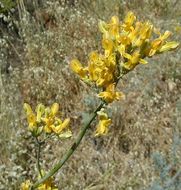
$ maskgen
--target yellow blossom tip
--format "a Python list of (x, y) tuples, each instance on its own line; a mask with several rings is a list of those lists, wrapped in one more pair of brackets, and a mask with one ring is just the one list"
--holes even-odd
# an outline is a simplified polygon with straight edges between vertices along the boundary
[(43, 115), (45, 110), (45, 106), (42, 104), (38, 104), (36, 108), (37, 116), (37, 121), (40, 122), (41, 120), (42, 115)]
[(172, 33), (169, 31), (165, 31), (165, 32), (161, 37), (162, 40), (166, 40), (168, 37), (169, 39), (169, 37)]
[(111, 23), (115, 25), (119, 25), (119, 20), (118, 16), (112, 16), (111, 19)]
[(97, 126), (96, 133), (95, 131), (95, 136), (106, 135), (108, 132), (108, 128), (111, 124), (111, 119), (109, 119), (107, 113), (106, 114), (102, 108), (98, 113), (97, 111), (97, 113), (99, 117), (99, 122)]
[(178, 43), (174, 41), (170, 41), (172, 42), (168, 42), (164, 45), (163, 45), (159, 51), (160, 52), (169, 51), (175, 49), (179, 46), (179, 43)]
[(70, 118), (66, 118), (62, 124), (62, 130), (68, 127), (68, 126), (70, 122)]
[(124, 19), (125, 24), (129, 25), (130, 27), (136, 19), (136, 17), (132, 11), (130, 11), (126, 14), (125, 21)]
[(28, 114), (32, 113), (32, 109), (30, 105), (26, 103), (24, 103), (23, 107), (26, 113)]
[(108, 32), (107, 31), (106, 27), (107, 29), (107, 24), (103, 21), (99, 21), (98, 27), (99, 27), (100, 32), (104, 33)]
[(81, 63), (80, 64), (79, 60), (75, 59), (73, 59), (70, 64), (70, 66), (73, 72), (74, 72), (80, 76), (78, 77), (82, 77), (80, 78), (85, 79), (86, 78), (87, 70), (87, 69), (83, 67)]
[(51, 111), (53, 115), (56, 115), (58, 113), (59, 109), (59, 104), (58, 103), (54, 103), (51, 108)]

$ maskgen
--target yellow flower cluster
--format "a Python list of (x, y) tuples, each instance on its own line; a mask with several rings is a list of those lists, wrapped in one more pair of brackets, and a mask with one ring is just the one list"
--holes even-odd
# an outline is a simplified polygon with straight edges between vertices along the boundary
[[(88, 62), (88, 66), (84, 67), (77, 59), (72, 60), (70, 65), (72, 70), (84, 81), (88, 83), (94, 83), (100, 90), (98, 97), (105, 101), (105, 102), (110, 103), (114, 101), (124, 97), (123, 93), (119, 92), (116, 92), (115, 87), (121, 77), (126, 74), (130, 71), (134, 69), (138, 64), (146, 64), (147, 62), (144, 58), (167, 51), (172, 50), (178, 47), (179, 43), (172, 41), (167, 41), (171, 34), (171, 32), (167, 31), (162, 35), (150, 22), (144, 22), (136, 21), (136, 17), (132, 12), (128, 12), (123, 22), (120, 22), (117, 16), (112, 17), (109, 23), (103, 22), (105, 21), (100, 21), (99, 28), (102, 34), (102, 47), (104, 51), (103, 54), (93, 51), (89, 56)], [(110, 121), (105, 113), (101, 112), (100, 121), (95, 135), (106, 134), (108, 126), (110, 123)]]
[(61, 137), (69, 137), (71, 136), (71, 132), (68, 128), (70, 120), (69, 118), (68, 118), (63, 121), (57, 116), (59, 111), (59, 105), (56, 103), (55, 103), (50, 107), (46, 107), (42, 104), (38, 104), (34, 113), (30, 105), (26, 103), (24, 105), (25, 112), (26, 111), (28, 123), (29, 125), (29, 129), (33, 134), (37, 136), (44, 132), (47, 134), (51, 134), (53, 133), (60, 136)]
[[(136, 21), (136, 17), (132, 12), (128, 12), (123, 22), (124, 23), (120, 23), (118, 17), (113, 16), (108, 24), (102, 21), (100, 22), (99, 27), (103, 35), (103, 43), (103, 47), (105, 51), (111, 54), (118, 51), (122, 59), (121, 60), (121, 67), (127, 72), (133, 68), (140, 63), (145, 64), (148, 62), (143, 58), (150, 57), (156, 54), (175, 49), (178, 45), (180, 44), (174, 41), (168, 42), (167, 40), (171, 34), (171, 32), (167, 31), (163, 34), (162, 34), (155, 28), (153, 26), (150, 22), (144, 22)], [(152, 37), (156, 35), (157, 36), (154, 40)]]
[[(150, 22), (142, 22), (136, 21), (136, 16), (131, 12), (129, 12), (124, 19), (123, 23), (119, 22), (119, 18), (116, 16), (112, 17), (109, 23), (106, 23), (102, 21), (99, 24), (99, 28), (103, 35), (102, 42), (102, 46), (104, 50), (104, 54), (99, 54), (95, 52), (90, 53), (87, 67), (83, 67), (81, 63), (76, 59), (72, 60), (71, 65), (72, 70), (80, 76), (84, 81), (89, 82), (95, 82), (98, 87), (101, 87), (106, 94), (106, 97), (101, 93), (100, 97), (109, 103), (120, 98), (123, 95), (114, 91), (114, 87), (118, 80), (121, 74), (125, 74), (131, 70), (140, 63), (145, 64), (148, 62), (143, 58), (150, 57), (156, 54), (166, 51), (174, 49), (180, 44), (174, 41), (168, 42), (167, 40), (171, 33), (172, 32), (167, 31), (162, 35), (158, 30), (154, 28)], [(154, 34), (159, 37), (152, 39)]]
[(110, 103), (121, 98), (123, 95), (122, 93), (118, 92), (115, 91), (115, 85), (118, 79), (119, 75), (119, 74), (116, 63), (116, 55), (115, 53), (109, 54), (105, 53), (106, 55), (99, 54), (96, 52), (92, 52), (89, 56), (89, 66), (84, 68), (80, 62), (76, 59), (75, 59), (71, 61), (71, 67), (74, 72), (78, 74), (81, 78), (82, 79), (87, 82), (93, 82), (97, 85), (96, 86), (104, 90), (103, 92), (98, 95), (101, 98), (108, 103)]

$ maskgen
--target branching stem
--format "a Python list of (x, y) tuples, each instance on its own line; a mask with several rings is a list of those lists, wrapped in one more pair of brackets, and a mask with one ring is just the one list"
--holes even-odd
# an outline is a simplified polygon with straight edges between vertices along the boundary
[(90, 117), (86, 124), (83, 126), (77, 138), (73, 144), (63, 157), (58, 163), (54, 165), (50, 171), (34, 184), (31, 188), (31, 190), (33, 190), (38, 187), (41, 183), (45, 182), (45, 181), (56, 173), (65, 163), (70, 157), (77, 148), (79, 145), (88, 128), (90, 127), (90, 125), (95, 118), (96, 118), (97, 114), (97, 112), (101, 110), (105, 104), (106, 103), (102, 102), (93, 113)]

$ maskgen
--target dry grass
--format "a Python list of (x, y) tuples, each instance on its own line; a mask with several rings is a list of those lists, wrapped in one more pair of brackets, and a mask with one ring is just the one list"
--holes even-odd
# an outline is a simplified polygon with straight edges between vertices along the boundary
[[(161, 0), (143, 1), (136, 0), (132, 1), (107, 1), (101, 0), (93, 1), (87, 0), (75, 2), (75, 5), (66, 5), (60, 1), (45, 1), (42, 7), (31, 5), (32, 9), (27, 12), (27, 6), (30, 10), (29, 1), (25, 2), (25, 7), (19, 6), (21, 17), (18, 24), (20, 39), (16, 37), (12, 31), (3, 26), (0, 61), (1, 61), (0, 90), (0, 149), (1, 153), (0, 160), (0, 173), (0, 189), (19, 189), (19, 184), (28, 177), (35, 179), (35, 148), (30, 135), (26, 131), (26, 122), (22, 107), (23, 102), (27, 102), (34, 106), (39, 102), (48, 105), (54, 102), (60, 103), (64, 115), (71, 117), (71, 125), (74, 132), (73, 139), (62, 142), (49, 141), (43, 149), (43, 157), (44, 163), (47, 168), (53, 165), (63, 154), (76, 136), (81, 126), (81, 119), (85, 120), (88, 113), (92, 111), (97, 103), (94, 95), (88, 87), (80, 82), (70, 70), (68, 64), (71, 59), (76, 57), (85, 62), (89, 52), (100, 47), (100, 35), (97, 28), (98, 19), (108, 19), (115, 14), (122, 18), (127, 10), (132, 10), (142, 19), (149, 19), (157, 26), (164, 30), (168, 29), (175, 33), (174, 39), (180, 41), (181, 27), (179, 22), (180, 14), (180, 1), (165, 1)], [(133, 72), (126, 76), (119, 86), (126, 95), (126, 100), (111, 105), (109, 110), (114, 122), (110, 129), (109, 135), (105, 137), (95, 138), (93, 132), (95, 128), (94, 123), (85, 137), (79, 148), (68, 162), (57, 175), (56, 179), (60, 189), (67, 190), (83, 189), (88, 190), (129, 190), (148, 189), (157, 181), (163, 186), (165, 182), (159, 175), (159, 171), (155, 170), (152, 155), (158, 151), (166, 160), (168, 165), (174, 165), (168, 173), (166, 181), (172, 178), (179, 169), (180, 165), (181, 152), (176, 146), (175, 137), (180, 143), (181, 127), (181, 77), (180, 48), (177, 51), (156, 57), (144, 67), (139, 67)], [(175, 149), (176, 155), (172, 154)]]

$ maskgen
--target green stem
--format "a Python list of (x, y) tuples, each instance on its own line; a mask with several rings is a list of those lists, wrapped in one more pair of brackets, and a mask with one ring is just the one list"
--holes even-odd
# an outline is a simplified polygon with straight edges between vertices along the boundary
[(105, 104), (103, 101), (97, 108), (94, 112), (90, 117), (86, 124), (83, 126), (77, 138), (71, 147), (66, 153), (60, 161), (56, 164), (54, 166), (50, 171), (34, 184), (31, 188), (31, 190), (35, 189), (36, 188), (41, 184), (47, 180), (49, 178), (55, 174), (65, 163), (70, 157), (79, 145), (81, 141), (87, 130), (92, 122), (96, 117), (97, 116), (97, 112), (101, 110), (101, 109)]
[(39, 173), (41, 177), (43, 177), (42, 172), (41, 166), (40, 163), (40, 157), (41, 147), (42, 143), (38, 140), (38, 137), (35, 137), (38, 147), (37, 154), (37, 168)]

